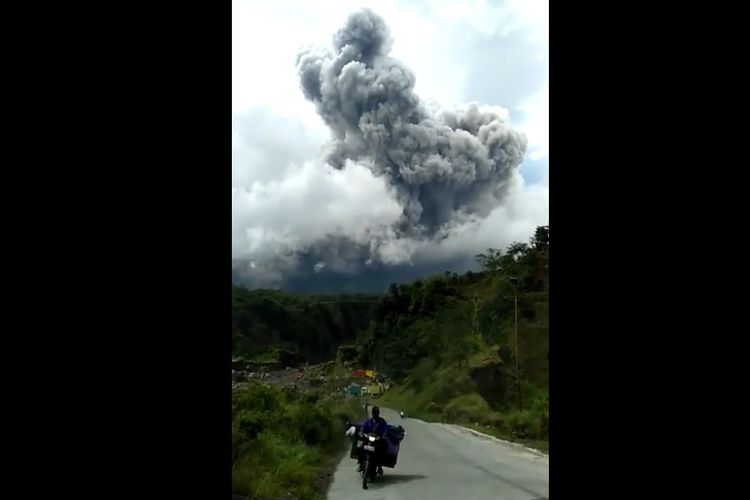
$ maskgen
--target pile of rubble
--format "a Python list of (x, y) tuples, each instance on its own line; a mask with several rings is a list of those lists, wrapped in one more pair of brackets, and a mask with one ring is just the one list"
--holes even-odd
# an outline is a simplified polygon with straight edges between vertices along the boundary
[(252, 372), (236, 370), (232, 369), (232, 382), (246, 382), (255, 379), (259, 380), (266, 379), (270, 378), (270, 372)]

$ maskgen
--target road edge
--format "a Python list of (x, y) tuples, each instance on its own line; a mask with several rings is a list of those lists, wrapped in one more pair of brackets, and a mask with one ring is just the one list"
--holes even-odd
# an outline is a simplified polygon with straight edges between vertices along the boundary
[(448, 423), (439, 423), (442, 425), (457, 428), (463, 431), (466, 431), (476, 436), (486, 440), (494, 441), (517, 448), (519, 449), (544, 458), (549, 458), (549, 454), (537, 449), (531, 448), (520, 443), (506, 440), (487, 434), (483, 433), (471, 428), (465, 427), (461, 425)]
[(495, 436), (483, 433), (474, 429), (457, 424), (446, 422), (432, 422), (413, 417), (407, 417), (405, 419), (417, 421), (422, 423), (442, 425), (460, 429), (468, 432), (476, 436), (486, 440), (493, 440), (502, 444), (505, 444), (531, 453), (544, 458), (549, 458), (549, 453), (524, 445), (520, 443), (499, 438)]

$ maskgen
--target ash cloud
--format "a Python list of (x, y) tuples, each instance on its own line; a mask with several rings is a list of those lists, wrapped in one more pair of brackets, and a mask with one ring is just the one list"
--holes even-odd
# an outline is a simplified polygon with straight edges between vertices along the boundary
[(296, 61), (304, 97), (314, 103), (318, 113), (331, 130), (333, 138), (324, 160), (336, 168), (344, 168), (347, 160), (366, 165), (375, 176), (385, 178), (403, 207), (404, 218), (398, 228), (400, 237), (432, 237), (443, 228), (475, 216), (485, 217), (506, 198), (512, 176), (523, 160), (526, 149), (526, 137), (511, 127), (507, 111), (502, 108), (471, 103), (453, 109), (429, 110), (414, 92), (415, 77), (408, 67), (388, 55), (393, 41), (385, 21), (368, 8), (351, 15), (345, 25), (333, 37), (333, 52), (315, 47), (302, 51)]
[[(296, 63), (302, 95), (314, 104), (317, 112), (331, 132), (331, 142), (324, 147), (323, 162), (309, 162), (312, 149), (303, 132), (282, 124), (266, 130), (285, 130), (284, 137), (294, 143), (286, 150), (273, 140), (274, 158), (244, 152), (246, 157), (258, 159), (261, 176), (250, 170), (233, 192), (233, 281), (253, 287), (271, 287), (299, 291), (381, 291), (390, 284), (448, 270), (460, 272), (472, 267), (474, 253), (489, 246), (503, 246), (513, 239), (526, 240), (536, 224), (546, 223), (547, 191), (525, 196), (519, 170), (527, 148), (526, 136), (511, 127), (507, 109), (471, 103), (445, 110), (424, 104), (414, 92), (415, 76), (409, 68), (389, 55), (393, 40), (385, 21), (367, 8), (352, 15), (333, 37), (332, 49), (309, 47), (298, 54)], [(264, 151), (269, 149), (263, 135), (254, 132), (250, 141)]]

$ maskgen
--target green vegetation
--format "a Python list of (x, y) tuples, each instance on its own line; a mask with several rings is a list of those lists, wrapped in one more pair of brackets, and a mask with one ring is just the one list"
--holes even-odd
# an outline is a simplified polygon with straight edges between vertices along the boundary
[(266, 364), (273, 364), (280, 361), (280, 350), (276, 348), (270, 348), (268, 350), (250, 355), (247, 360), (255, 363)]
[[(262, 497), (319, 498), (324, 488), (320, 475), (344, 444), (340, 438), (343, 421), (359, 419), (357, 399), (344, 399), (339, 389), (347, 385), (350, 372), (343, 364), (349, 362), (387, 374), (396, 384), (378, 400), (377, 404), (403, 410), (409, 415), (427, 420), (458, 423), (501, 438), (515, 440), (546, 451), (549, 445), (549, 226), (538, 227), (529, 243), (513, 243), (504, 250), (490, 249), (476, 257), (482, 271), (463, 274), (448, 273), (408, 284), (392, 284), (385, 296), (301, 296), (266, 290), (250, 291), (233, 286), (233, 354), (251, 362), (284, 365), (300, 356), (312, 362), (331, 361), (306, 370), (305, 378), (311, 393), (253, 385), (235, 394), (233, 404), (233, 488), (236, 493)], [(516, 301), (518, 314), (517, 339), (514, 332)]]
[(280, 389), (256, 383), (233, 394), (232, 421), (232, 489), (235, 494), (249, 495), (254, 498), (292, 498), (306, 500), (321, 499), (326, 485), (322, 474), (344, 447), (343, 431), (345, 422), (360, 419), (362, 415), (357, 400), (326, 396), (320, 392), (301, 393), (290, 389)]
[(233, 354), (249, 360), (259, 357), (264, 361), (273, 360), (274, 349), (282, 349), (294, 352), (312, 362), (334, 359), (339, 345), (353, 342), (359, 332), (363, 331), (368, 325), (380, 298), (364, 295), (320, 295), (314, 296), (294, 295), (272, 290), (249, 290), (232, 285), (232, 346)]
[[(410, 383), (393, 389), (385, 394), (379, 401), (380, 405), (402, 410), (409, 416), (432, 422), (444, 422), (457, 423), (496, 437), (521, 443), (543, 451), (548, 451), (549, 421), (548, 396), (540, 392), (525, 410), (512, 409), (501, 411), (493, 411), (487, 402), (472, 387), (464, 388), (467, 392), (460, 394), (462, 382), (451, 383), (443, 371), (438, 380), (429, 384), (425, 393), (413, 390)], [(447, 396), (440, 397), (441, 392)], [(443, 402), (438, 404), (435, 400)]]
[[(500, 437), (529, 443), (543, 449), (547, 447), (549, 419), (549, 305), (549, 226), (538, 227), (529, 244), (513, 243), (505, 251), (490, 249), (476, 257), (483, 271), (460, 276), (450, 273), (405, 285), (392, 285), (380, 305), (370, 326), (358, 338), (359, 362), (380, 367), (401, 383), (383, 396), (381, 404), (404, 410), (410, 415), (430, 420), (461, 423)], [(518, 304), (518, 380), (515, 373), (516, 341), (514, 334), (515, 296)]]

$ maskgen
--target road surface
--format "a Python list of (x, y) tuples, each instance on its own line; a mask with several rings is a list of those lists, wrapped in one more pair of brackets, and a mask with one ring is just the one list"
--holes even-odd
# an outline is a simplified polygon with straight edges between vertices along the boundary
[(363, 490), (360, 477), (356, 472), (356, 462), (347, 453), (337, 467), (328, 494), (328, 500), (350, 500), (359, 498), (371, 500), (407, 500), (418, 499), (441, 500), (528, 500), (549, 498), (548, 456), (488, 437), (484, 437), (466, 429), (448, 424), (428, 423), (411, 418), (401, 419), (395, 411), (383, 408), (380, 414), (392, 425), (402, 425), (408, 434), (401, 444), (397, 466), (393, 469), (384, 468), (385, 474), (369, 484), (369, 490)]

